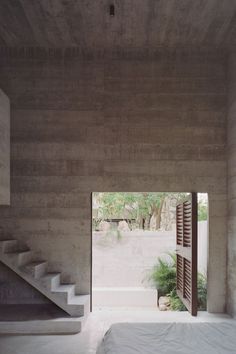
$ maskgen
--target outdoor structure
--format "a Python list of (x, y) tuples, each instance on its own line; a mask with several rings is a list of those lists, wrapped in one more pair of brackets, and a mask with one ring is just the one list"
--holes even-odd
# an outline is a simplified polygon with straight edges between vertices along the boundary
[[(108, 192), (110, 193), (92, 193), (92, 215), (93, 219), (92, 236), (92, 303), (93, 309), (104, 307), (126, 307), (151, 308), (155, 310), (160, 297), (166, 295), (165, 299), (167, 306), (157, 306), (163, 310), (172, 309), (172, 304), (175, 310), (182, 309), (183, 306), (181, 302), (176, 307), (176, 279), (172, 279), (173, 267), (176, 267), (175, 255), (177, 247), (176, 242), (177, 238), (182, 245), (182, 228), (176, 225), (177, 205), (181, 206), (183, 201), (189, 200), (190, 195), (186, 193), (147, 193)], [(207, 263), (208, 235), (208, 224), (207, 220), (208, 210), (206, 194), (198, 194), (198, 217), (196, 221), (197, 231), (197, 270), (199, 279), (198, 284), (198, 294), (204, 294), (204, 301), (198, 306), (202, 310), (206, 310)], [(165, 266), (160, 267), (160, 259), (165, 262)], [(186, 216), (184, 229), (188, 228)], [(175, 278), (178, 273), (175, 269)], [(161, 278), (161, 284), (157, 280)], [(165, 281), (165, 287), (161, 286)]]
[[(2, 0), (0, 4), (0, 86), (4, 93), (0, 92), (0, 129), (4, 128), (3, 113), (9, 98), (11, 110), (10, 152), (6, 141), (6, 148), (0, 147), (0, 198), (6, 191), (6, 198), (0, 208), (1, 240), (13, 239), (33, 251), (31, 275), (41, 261), (47, 261), (47, 272), (60, 274), (61, 284), (72, 284), (72, 288), (61, 289), (60, 304), (69, 301), (70, 291), (75, 295), (90, 295), (91, 286), (91, 192), (96, 191), (148, 191), (197, 192), (208, 193), (209, 199), (208, 284), (208, 312), (236, 314), (236, 212), (235, 203), (236, 183), (235, 157), (236, 111), (236, 2), (227, 0), (189, 1), (114, 1), (115, 12), (111, 15), (108, 1), (85, 1), (59, 0), (55, 2)], [(31, 280), (26, 283), (18, 270), (20, 265), (2, 258), (0, 265), (0, 304), (25, 304), (29, 305), (50, 304), (55, 298), (43, 290)], [(9, 156), (11, 160), (10, 206), (7, 175), (2, 179), (2, 155), (7, 172)], [(22, 265), (28, 262), (27, 256)]]
[[(158, 257), (169, 260), (168, 253), (174, 253), (176, 248), (176, 231), (151, 231), (135, 230), (133, 231), (121, 231), (119, 240), (115, 232), (106, 235), (105, 231), (93, 232), (93, 270), (92, 274), (93, 278), (92, 300), (93, 306), (108, 306), (139, 307), (156, 307), (158, 294), (155, 288), (148, 280), (152, 267), (158, 262)], [(202, 221), (198, 223), (198, 271), (205, 275), (207, 268), (207, 244), (208, 232), (207, 221)]]

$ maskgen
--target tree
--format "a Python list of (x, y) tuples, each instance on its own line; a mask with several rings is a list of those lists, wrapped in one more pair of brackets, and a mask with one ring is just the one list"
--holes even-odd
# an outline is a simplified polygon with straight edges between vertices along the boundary
[(167, 193), (149, 193), (143, 192), (145, 193), (138, 193), (137, 204), (138, 202), (139, 217), (138, 215), (139, 222), (144, 219), (144, 228), (149, 229), (150, 227), (150, 223), (152, 216), (154, 216), (156, 220), (156, 229), (159, 229), (161, 224), (161, 214), (163, 206), (164, 201)]
[[(155, 219), (156, 230), (160, 229), (161, 225), (161, 218), (164, 204), (167, 197), (173, 199), (176, 204), (187, 197), (187, 193), (166, 193), (162, 192), (158, 193), (152, 192), (138, 192), (134, 193), (128, 192), (108, 192), (104, 193), (93, 193), (94, 200), (93, 213), (95, 219), (100, 221), (106, 219), (125, 219), (132, 224), (131, 220), (135, 220), (135, 223), (139, 225), (140, 228), (149, 230), (151, 218)], [(96, 213), (95, 210), (95, 204), (96, 206)], [(97, 222), (93, 223), (97, 225)]]
[(156, 219), (156, 228), (159, 229), (161, 222), (161, 215), (163, 204), (165, 199), (166, 193), (151, 193), (145, 192), (141, 193), (109, 192), (107, 193), (98, 193), (94, 194), (94, 198), (96, 198), (96, 204), (99, 205), (97, 214), (96, 218), (101, 219), (110, 219), (114, 218), (129, 219), (134, 219), (138, 223), (141, 228), (150, 229), (150, 220), (153, 215)]
[(134, 193), (116, 192), (109, 192), (105, 193), (100, 193), (96, 196), (97, 200), (97, 204), (99, 205), (98, 210), (98, 215), (103, 219), (122, 218), (120, 219), (132, 218), (136, 218), (137, 212), (135, 204), (135, 198)]

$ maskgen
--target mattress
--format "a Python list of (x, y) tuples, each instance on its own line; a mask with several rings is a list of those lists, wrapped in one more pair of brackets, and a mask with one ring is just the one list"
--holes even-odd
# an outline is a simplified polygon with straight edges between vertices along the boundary
[(215, 354), (236, 353), (236, 320), (231, 322), (217, 323), (128, 323), (119, 323), (112, 325), (105, 335), (97, 350), (97, 354), (179, 354)]

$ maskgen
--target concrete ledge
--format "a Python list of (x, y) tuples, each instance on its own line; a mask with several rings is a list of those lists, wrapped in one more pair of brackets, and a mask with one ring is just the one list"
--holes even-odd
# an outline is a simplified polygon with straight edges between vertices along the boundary
[(101, 288), (97, 287), (93, 289), (93, 306), (100, 307), (98, 306), (105, 307), (148, 307), (157, 307), (157, 289), (149, 289), (137, 287), (105, 287)]
[(85, 321), (85, 317), (71, 317), (52, 304), (46, 305), (0, 305), (0, 334), (72, 334), (80, 332)]

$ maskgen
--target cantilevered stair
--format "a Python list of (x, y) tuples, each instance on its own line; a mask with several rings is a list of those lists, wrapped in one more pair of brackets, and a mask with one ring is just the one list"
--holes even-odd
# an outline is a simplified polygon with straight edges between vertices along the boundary
[(34, 255), (33, 251), (28, 249), (22, 250), (20, 247), (18, 240), (9, 239), (7, 240), (0, 240), (0, 261), (3, 263), (36, 289), (71, 316), (76, 317), (85, 317), (89, 312), (90, 300), (88, 295), (75, 295), (75, 284), (62, 284), (60, 279), (61, 275), (60, 273), (51, 273), (47, 271), (47, 261), (35, 261)]

